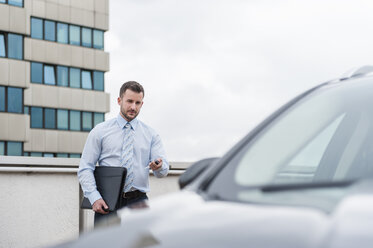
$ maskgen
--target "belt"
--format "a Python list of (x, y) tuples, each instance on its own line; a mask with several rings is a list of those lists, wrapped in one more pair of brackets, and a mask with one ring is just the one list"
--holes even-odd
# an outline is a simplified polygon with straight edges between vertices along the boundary
[(136, 191), (124, 192), (123, 191), (122, 197), (126, 199), (131, 199), (138, 198), (144, 196), (146, 196), (146, 193), (142, 192), (138, 190), (134, 190)]

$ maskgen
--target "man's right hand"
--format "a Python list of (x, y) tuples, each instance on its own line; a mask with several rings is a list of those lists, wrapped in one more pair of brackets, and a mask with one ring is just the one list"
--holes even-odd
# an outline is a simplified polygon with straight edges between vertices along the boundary
[(104, 210), (104, 209), (108, 209), (108, 207), (104, 200), (101, 198), (97, 200), (96, 200), (92, 206), (92, 210), (96, 212), (102, 214), (106, 214), (110, 212)]

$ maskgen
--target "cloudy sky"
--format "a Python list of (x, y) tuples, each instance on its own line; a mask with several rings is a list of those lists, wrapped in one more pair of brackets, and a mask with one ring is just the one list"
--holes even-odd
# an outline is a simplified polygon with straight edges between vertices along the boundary
[(161, 136), (170, 161), (192, 161), (211, 156), (221, 156), (256, 125), (273, 111), (303, 91), (323, 82), (340, 76), (351, 68), (373, 63), (372, 2), (357, 0), (316, 0), (310, 1), (242, 0), (110, 0), (110, 28), (105, 37), (105, 50), (110, 52), (110, 72), (106, 73), (106, 91), (111, 94), (111, 111), (105, 118), (115, 117), (119, 110), (116, 100), (120, 86), (124, 82), (134, 80), (143, 84), (145, 91), (144, 103), (139, 119), (153, 127)]

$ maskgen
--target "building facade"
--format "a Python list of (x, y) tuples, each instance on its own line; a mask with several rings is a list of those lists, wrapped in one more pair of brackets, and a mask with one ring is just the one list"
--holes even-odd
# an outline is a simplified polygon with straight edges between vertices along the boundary
[(104, 34), (108, 29), (108, 0), (0, 0), (0, 155), (59, 157), (80, 157), (87, 136), (90, 130), (97, 124), (104, 121), (104, 114), (110, 110), (109, 94), (104, 92), (105, 84), (105, 72), (109, 71), (109, 54), (104, 51)]

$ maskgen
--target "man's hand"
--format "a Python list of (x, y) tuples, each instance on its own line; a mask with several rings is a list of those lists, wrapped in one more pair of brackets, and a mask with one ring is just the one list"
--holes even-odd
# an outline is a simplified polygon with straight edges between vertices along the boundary
[(154, 171), (160, 169), (162, 166), (163, 162), (161, 158), (159, 158), (149, 163), (149, 168), (153, 170)]
[(104, 209), (108, 209), (108, 207), (104, 200), (101, 198), (97, 200), (96, 200), (92, 206), (93, 211), (94, 211), (101, 214), (106, 214), (110, 212), (104, 210)]

